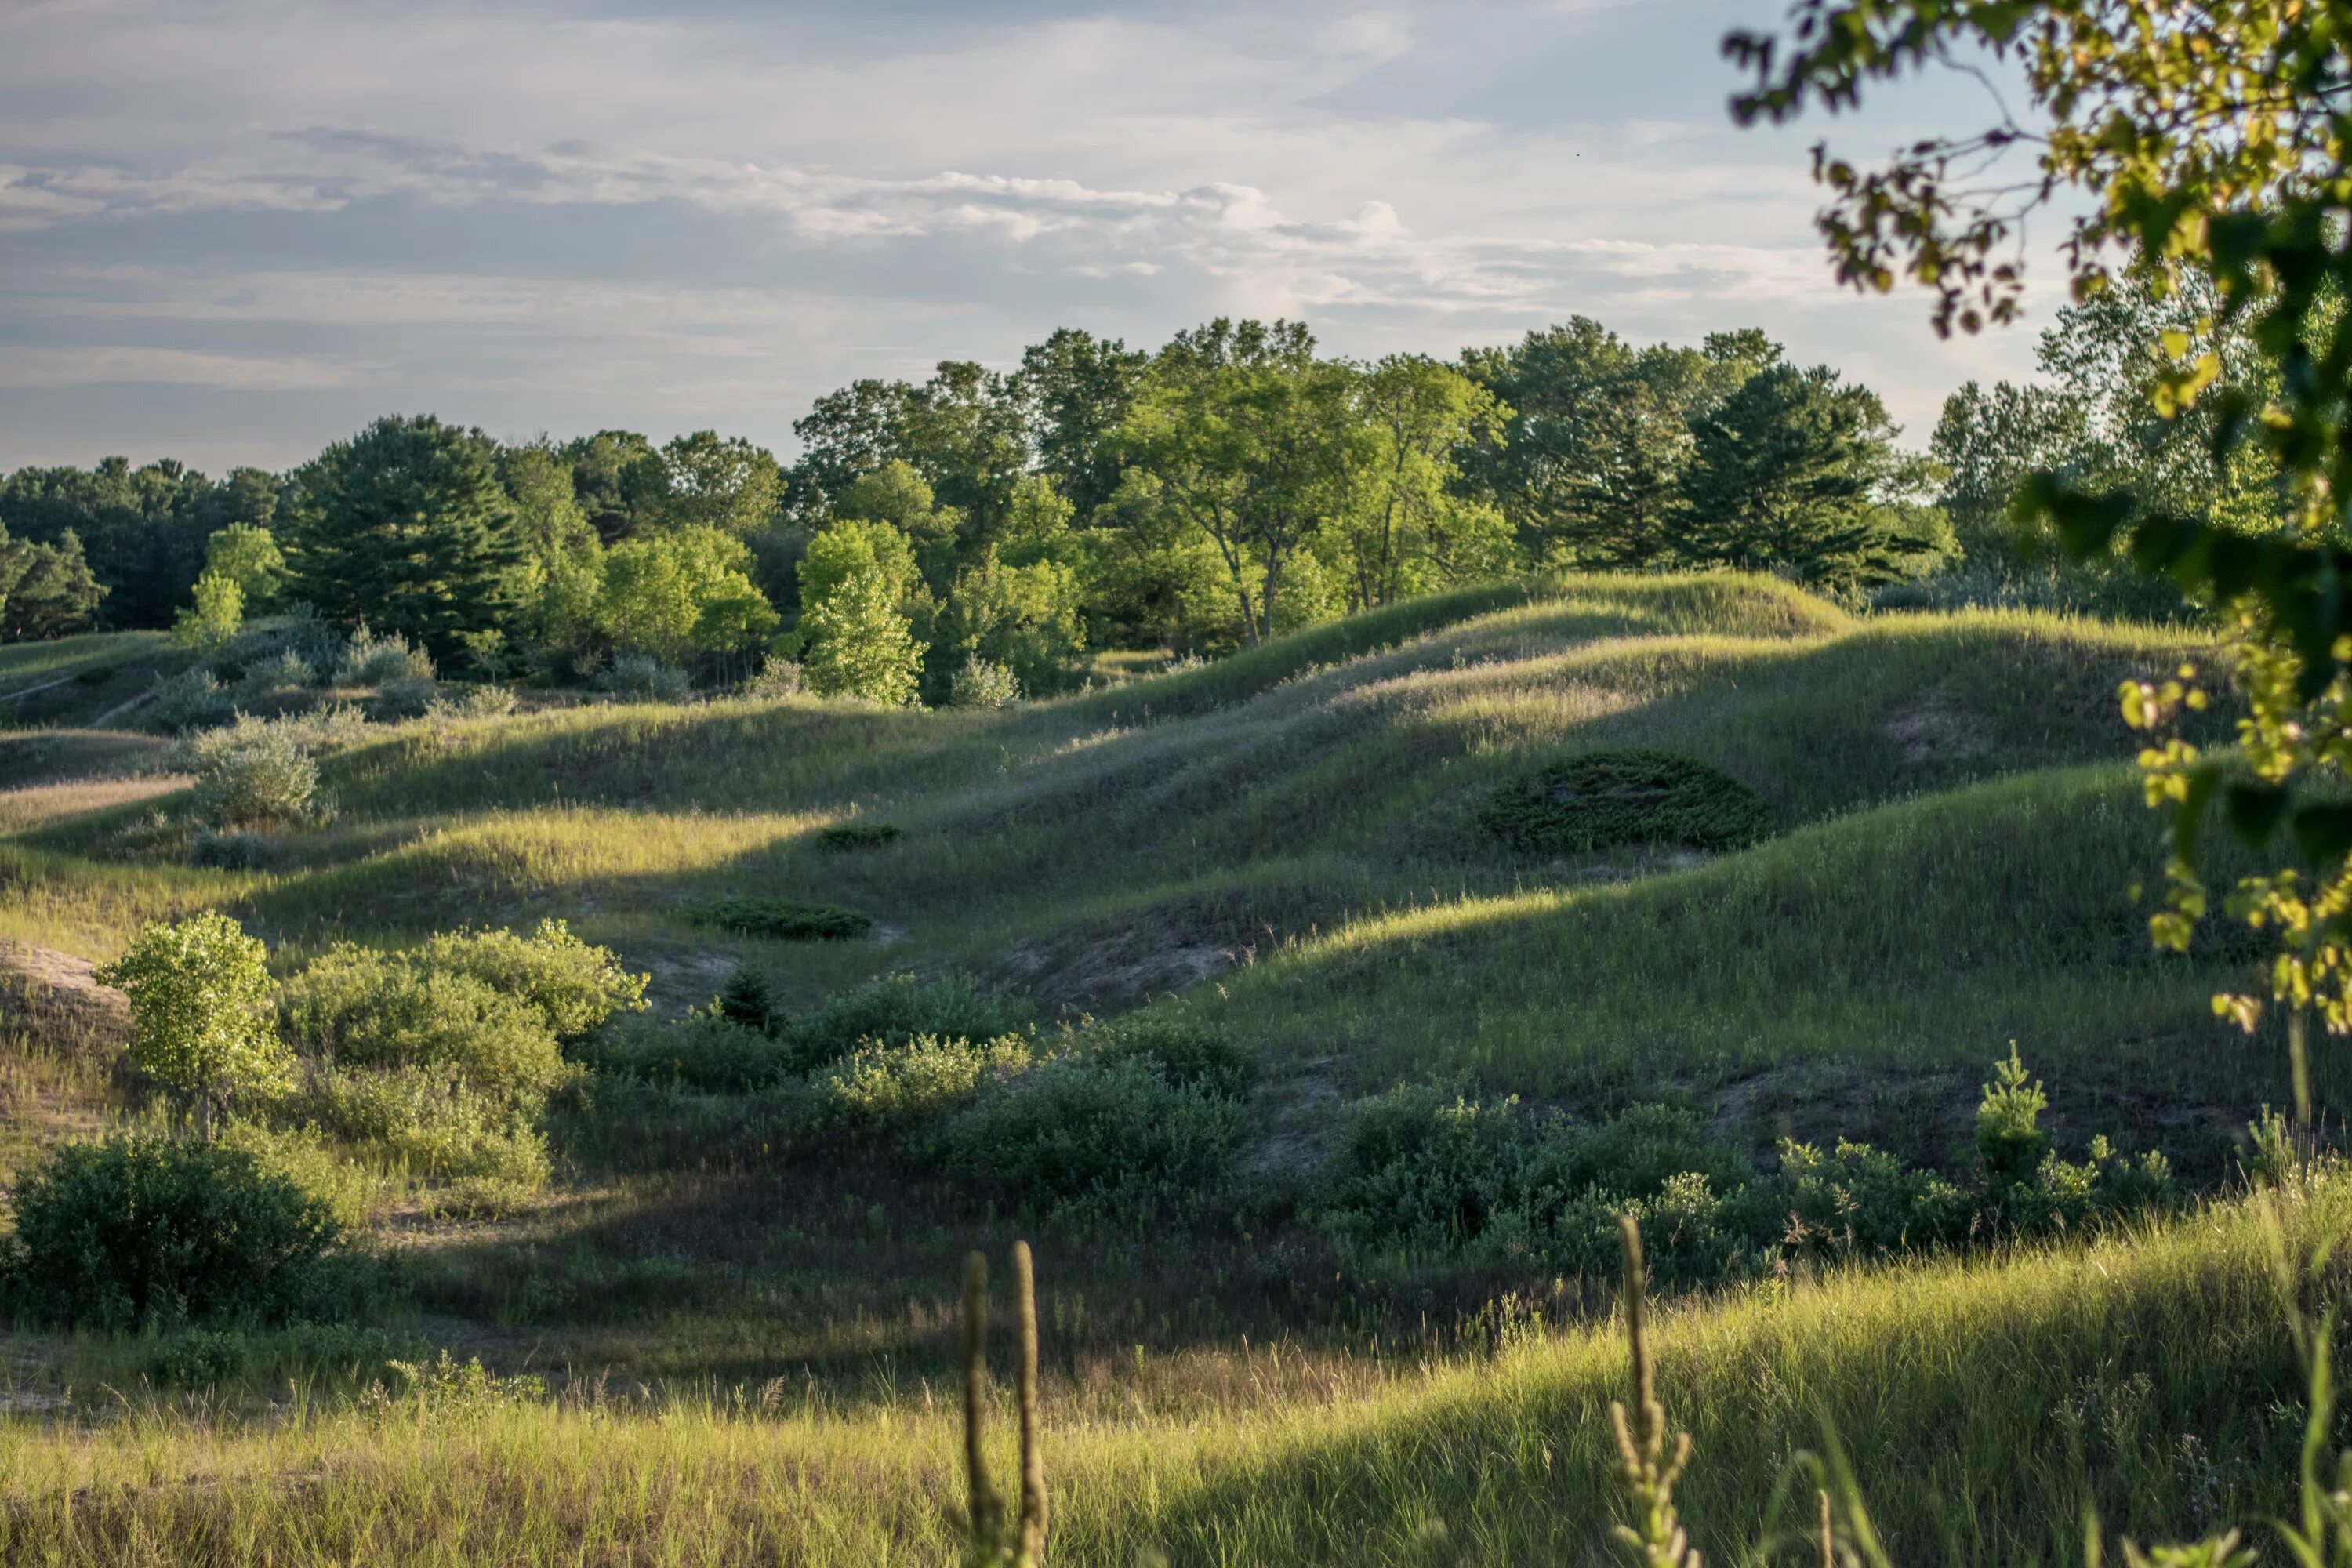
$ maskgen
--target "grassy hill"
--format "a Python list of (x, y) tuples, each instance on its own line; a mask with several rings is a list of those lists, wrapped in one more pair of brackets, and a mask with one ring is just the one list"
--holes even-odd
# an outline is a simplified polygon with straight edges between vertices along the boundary
[[(274, 1341), (239, 1357), (236, 1401), (142, 1416), (173, 1484), (113, 1493), (132, 1431), (102, 1424), (63, 1444), (0, 1420), (17, 1527), (66, 1560), (104, 1560), (125, 1542), (268, 1541), (278, 1560), (509, 1560), (561, 1537), (597, 1561), (750, 1560), (862, 1562), (936, 1557), (950, 1474), (950, 1284), (964, 1247), (1032, 1234), (1044, 1255), (1066, 1561), (1515, 1562), (1591, 1557), (1603, 1533), (1599, 1411), (1618, 1378), (1612, 1341), (1587, 1322), (1606, 1285), (1491, 1257), (1362, 1256), (1303, 1227), (1298, 1205), (1359, 1099), (1417, 1081), (1589, 1122), (1661, 1102), (1768, 1166), (1776, 1138), (1862, 1138), (1953, 1173), (1968, 1163), (1978, 1085), (2011, 1042), (2049, 1085), (2051, 1129), (2069, 1158), (2095, 1131), (2168, 1153), (2190, 1190), (2223, 1189), (2247, 1119), (2286, 1095), (2277, 1043), (2224, 1030), (2204, 1000), (2249, 951), (2159, 960), (2130, 890), (2160, 858), (2113, 707), (2116, 684), (2196, 651), (2190, 633), (2005, 613), (1856, 617), (1769, 578), (1569, 578), (1441, 596), (1322, 627), (1215, 663), (1001, 712), (889, 712), (803, 699), (571, 707), (378, 726), (323, 764), (337, 814), (234, 870), (189, 865), (169, 748), (95, 706), (1, 736), (0, 933), (49, 955), (0, 1041), (0, 1090), (35, 1133), (0, 1150), (12, 1164), (47, 1138), (140, 1113), (105, 1068), (120, 1020), (58, 1011), (74, 960), (110, 955), (142, 921), (219, 907), (267, 938), (288, 970), (329, 948), (556, 917), (651, 974), (661, 1012), (698, 1006), (748, 962), (797, 1016), (879, 976), (968, 974), (1048, 1021), (1144, 1010), (1213, 1026), (1256, 1058), (1239, 1160), (1273, 1194), (1187, 1226), (1055, 1227), (856, 1142), (817, 1152), (780, 1134), (772, 1099), (597, 1080), (552, 1122), (557, 1180), (540, 1200), (490, 1218), (398, 1204), (372, 1219), (401, 1290), (391, 1332), (554, 1377), (555, 1405), (485, 1394), (462, 1441), (428, 1444), (349, 1405), (354, 1372), (383, 1349)], [(2271, 1507), (2292, 1435), (2251, 1415), (2295, 1375), (2258, 1277), (2259, 1221), (2229, 1203), (2077, 1244), (1831, 1272), (1688, 1300), (1668, 1329), (1674, 1394), (1708, 1455), (1689, 1496), (1725, 1541), (1748, 1539), (1818, 1403), (1847, 1434), (1897, 1538), (1989, 1560), (2075, 1550), (2078, 1472), (2120, 1528), (2179, 1533), (2196, 1507)], [(1634, 745), (1707, 763), (1760, 797), (1772, 831), (1751, 848), (1525, 851), (1480, 826), (1481, 803), (1561, 753)], [(702, 922), (715, 899), (819, 900), (872, 917), (855, 942), (762, 942)], [(138, 1347), (20, 1337), (25, 1402), (150, 1374)], [(110, 645), (0, 658), (0, 689), (131, 658)], [(289, 1428), (252, 1420), (263, 1378), (295, 1367), (322, 1403)], [(845, 852), (823, 836), (843, 823), (896, 826), (887, 843)], [(2344, 1203), (2326, 1187), (2293, 1223), (2321, 1226)], [(2027, 1422), (2058, 1397), (2075, 1425)]]

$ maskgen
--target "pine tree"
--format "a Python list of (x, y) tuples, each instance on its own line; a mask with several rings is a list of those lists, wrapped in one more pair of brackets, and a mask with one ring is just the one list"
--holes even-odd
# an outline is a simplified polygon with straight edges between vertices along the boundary
[(445, 660), (461, 653), (460, 635), (489, 629), (504, 609), (509, 567), (520, 558), (513, 504), (499, 479), (497, 444), (478, 430), (465, 430), (423, 416), (381, 418), (351, 440), (333, 445), (298, 474), (295, 539), (299, 590), (329, 622), (350, 626), (363, 618), (379, 632), (408, 637)]

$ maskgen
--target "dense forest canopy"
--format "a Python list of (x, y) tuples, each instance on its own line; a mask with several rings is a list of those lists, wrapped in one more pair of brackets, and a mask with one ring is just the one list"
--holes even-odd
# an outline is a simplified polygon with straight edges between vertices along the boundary
[(2042, 348), (2046, 385), (1961, 388), (1948, 403), (1928, 455), (1906, 451), (1877, 395), (1827, 366), (1799, 367), (1760, 330), (1713, 332), (1697, 346), (1633, 343), (1584, 317), (1447, 361), (1405, 353), (1369, 362), (1324, 355), (1303, 322), (1213, 320), (1149, 353), (1066, 328), (1026, 350), (1009, 374), (951, 359), (923, 382), (865, 380), (821, 396), (794, 427), (803, 450), (789, 466), (752, 441), (703, 430), (665, 442), (623, 429), (510, 444), (429, 416), (385, 417), (284, 476), (243, 468), (216, 481), (172, 461), (17, 470), (0, 489), (0, 631), (21, 639), (97, 626), (175, 626), (184, 641), (219, 644), (252, 614), (304, 604), (332, 626), (407, 637), (439, 660), (573, 681), (630, 656), (702, 673), (739, 675), (771, 654), (802, 662), (815, 688), (892, 701), (944, 700), (961, 671), (985, 667), (1036, 695), (1071, 684), (1088, 648), (1151, 647), (1211, 654), (1424, 592), (1565, 565), (1638, 569), (1727, 564), (1776, 572), (1837, 595), (2131, 599), (2157, 614), (2178, 605), (2107, 572), (2052, 567), (2008, 523), (2008, 495), (2036, 467), (2139, 476), (2213, 517), (2260, 527), (2275, 498), (2182, 455), (2194, 434), (2144, 416), (2149, 332), (2197, 303), (2126, 288), (2063, 312)]

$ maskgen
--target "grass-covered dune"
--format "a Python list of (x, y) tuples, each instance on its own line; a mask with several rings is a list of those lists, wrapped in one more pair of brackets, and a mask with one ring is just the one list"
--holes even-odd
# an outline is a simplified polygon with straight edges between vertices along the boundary
[[(803, 698), (625, 705), (541, 694), (512, 714), (359, 725), (320, 763), (332, 814), (239, 847), (236, 868), (198, 864), (184, 753), (94, 703), (0, 733), (0, 938), (28, 945), (64, 996), (146, 921), (221, 909), (263, 937), (289, 979), (341, 942), (396, 947), (463, 926), (529, 929), (550, 916), (652, 976), (656, 1017), (673, 1017), (756, 971), (784, 1019), (728, 1035), (709, 1015), (604, 1057), (549, 1103), (541, 1186), (473, 1208), (412, 1170), (337, 1168), (381, 1279), (384, 1321), (236, 1339), (10, 1336), (0, 1413), (0, 1561), (935, 1562), (950, 1552), (955, 1458), (952, 1278), (964, 1247), (1030, 1236), (1044, 1259), (1050, 1436), (1062, 1562), (1528, 1563), (1606, 1555), (1605, 1405), (1623, 1379), (1607, 1281), (1573, 1254), (1458, 1234), (1348, 1232), (1319, 1203), (1353, 1114), (1393, 1086), (1436, 1085), (1522, 1127), (1584, 1128), (1662, 1106), (1727, 1184), (1779, 1180), (1777, 1140), (1861, 1140), (1971, 1181), (1979, 1084), (2012, 1044), (2046, 1088), (2055, 1157), (2080, 1160), (2095, 1133), (2173, 1159), (2177, 1202), (2097, 1214), (2030, 1245), (1980, 1235), (1849, 1267), (1793, 1244), (1775, 1267), (1724, 1266), (1665, 1310), (1666, 1394), (1701, 1446), (1684, 1499), (1704, 1544), (1720, 1552), (1811, 1519), (1805, 1487), (1773, 1512), (1793, 1455), (1834, 1423), (1887, 1533), (1914, 1559), (2061, 1560), (2079, 1551), (2082, 1503), (2143, 1540), (2283, 1507), (2299, 1384), (2239, 1170), (2246, 1121), (2288, 1093), (2279, 1042), (2216, 1023), (2206, 998), (2253, 957), (2243, 941), (2157, 956), (2134, 889), (2161, 867), (2115, 688), (2202, 652), (2193, 632), (2003, 612), (1857, 616), (1769, 578), (1565, 576), (1415, 601), (1193, 667), (1001, 711), (890, 711)], [(1245, 1059), (1202, 1207), (1161, 1213), (1029, 1205), (928, 1131), (811, 1133), (814, 1079), (683, 1065), (697, 1039), (761, 1058), (888, 975), (910, 974), (1046, 1053), (1088, 1014), (1203, 1026)], [(1743, 830), (1715, 845), (1529, 848), (1488, 810), (1566, 756), (1629, 749), (1685, 763), (1738, 802)], [(56, 1139), (160, 1116), (119, 1066), (120, 1016), (0, 1014), (0, 1166), (13, 1173)], [(477, 1381), (357, 1400), (388, 1360), (446, 1343), (552, 1392)], [(2344, 1218), (2344, 1188), (2326, 1182), (2288, 1203), (2293, 1247)], [(10, 679), (120, 666), (139, 648), (22, 654)], [(2322, 1099), (2347, 1088), (2340, 1051), (2321, 1046)], [(781, 940), (813, 908), (836, 940)]]

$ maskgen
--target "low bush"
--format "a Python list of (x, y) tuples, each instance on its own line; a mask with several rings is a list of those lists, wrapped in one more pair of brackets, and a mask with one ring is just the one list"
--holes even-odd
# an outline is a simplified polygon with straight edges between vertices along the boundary
[(397, 634), (375, 635), (362, 623), (350, 637), (336, 668), (337, 683), (343, 686), (382, 688), (398, 683), (431, 685), (437, 672), (433, 660), (422, 647), (414, 646)]
[(446, 933), (407, 952), (385, 952), (341, 944), (283, 984), (277, 1002), (279, 1029), (305, 1059), (302, 1084), (284, 1110), (418, 1173), (535, 1185), (545, 1178), (548, 1164), (537, 1125), (550, 1094), (579, 1074), (561, 1046), (592, 1033), (617, 1012), (642, 1009), (646, 976), (626, 973), (609, 951), (581, 942), (561, 921), (550, 921), (528, 939), (506, 931)]
[(266, 1171), (249, 1152), (227, 1145), (119, 1136), (102, 1142), (66, 1145), (20, 1179), (14, 1194), (16, 1231), (5, 1268), (11, 1293), (21, 1309), (41, 1321), (118, 1331), (144, 1324), (236, 1321), (278, 1322), (312, 1308), (324, 1298), (328, 1256), (341, 1231), (327, 1205), (283, 1175)]
[(214, 829), (299, 825), (320, 820), (325, 814), (318, 793), (319, 774), (316, 761), (292, 735), (276, 727), (259, 725), (223, 744), (206, 748), (193, 793), (194, 808), (199, 820)]
[(194, 729), (218, 724), (229, 719), (234, 709), (230, 694), (209, 669), (199, 668), (158, 679), (141, 708), (141, 719), (147, 728), (165, 733), (179, 733)]
[(738, 897), (720, 900), (693, 909), (688, 915), (696, 923), (768, 940), (789, 941), (856, 939), (870, 931), (874, 922), (870, 915), (834, 905), (779, 899)]
[(1665, 844), (1715, 852), (1743, 847), (1770, 834), (1773, 825), (1769, 807), (1752, 789), (1705, 763), (1653, 749), (1628, 749), (1584, 752), (1559, 759), (1528, 778), (1496, 788), (1477, 816), (1482, 826), (1522, 850), (1580, 852), (1633, 844)]
[(961, 709), (1000, 710), (1017, 704), (1023, 695), (1019, 680), (1013, 669), (1003, 664), (974, 658), (955, 671), (950, 683), (949, 706)]
[(789, 1071), (808, 1072), (831, 1064), (863, 1044), (904, 1045), (919, 1036), (973, 1040), (994, 1039), (1029, 1028), (1033, 1010), (1021, 997), (983, 991), (969, 977), (952, 974), (924, 982), (902, 973), (835, 993), (814, 1012), (782, 1023), (775, 1031), (787, 1054)]
[(391, 722), (418, 718), (431, 711), (439, 700), (439, 686), (432, 679), (404, 677), (385, 681), (376, 688), (375, 695), (368, 706), (371, 716), (382, 721)]
[(685, 701), (691, 693), (691, 682), (686, 670), (646, 655), (630, 655), (618, 658), (598, 677), (597, 687), (620, 701), (676, 703)]
[(997, 1084), (948, 1121), (938, 1142), (938, 1158), (944, 1168), (1055, 1223), (1134, 1223), (1150, 1217), (1198, 1214), (1223, 1195), (1248, 1121), (1240, 1101), (1173, 1083), (1156, 1063), (1141, 1056), (1106, 1059), (1077, 1056), (1058, 1058)]
[(812, 1078), (813, 1113), (821, 1128), (863, 1134), (898, 1134), (926, 1127), (972, 1100), (984, 1084), (1016, 1074), (1031, 1064), (1031, 1046), (1026, 1037), (1015, 1035), (984, 1042), (922, 1036), (902, 1045), (866, 1044)]
[(742, 692), (745, 697), (765, 700), (777, 700), (800, 695), (805, 688), (805, 671), (801, 662), (775, 654), (765, 656), (761, 670), (743, 684)]
[(1220, 1029), (1179, 1014), (1143, 1012), (1108, 1022), (1093, 1023), (1074, 1033), (1072, 1046), (1106, 1062), (1137, 1057), (1153, 1062), (1173, 1084), (1219, 1096), (1235, 1099), (1244, 1092), (1255, 1070), (1255, 1058)]
[(834, 850), (853, 850), (878, 848), (901, 837), (901, 827), (892, 823), (853, 821), (829, 825), (818, 830), (814, 837), (821, 846)]
[(789, 1049), (764, 1031), (730, 1018), (720, 1009), (698, 1009), (677, 1021), (635, 1018), (572, 1047), (572, 1059), (601, 1074), (717, 1093), (744, 1093), (768, 1086), (793, 1073), (794, 1064)]
[(316, 682), (318, 673), (300, 654), (289, 648), (285, 648), (246, 666), (236, 683), (236, 693), (241, 700), (251, 700), (309, 688)]
[(453, 701), (446, 695), (437, 696), (428, 706), (425, 716), (440, 721), (499, 718), (510, 715), (516, 710), (518, 700), (514, 690), (493, 682), (463, 688)]
[(586, 943), (570, 931), (564, 921), (548, 919), (528, 939), (506, 929), (441, 933), (411, 952), (410, 963), (424, 969), (472, 976), (502, 992), (520, 998), (539, 1010), (560, 1040), (581, 1037), (599, 1026), (616, 1012), (641, 1012), (647, 1006), (643, 994), (651, 976), (625, 972), (612, 951)]

